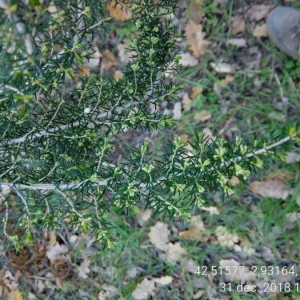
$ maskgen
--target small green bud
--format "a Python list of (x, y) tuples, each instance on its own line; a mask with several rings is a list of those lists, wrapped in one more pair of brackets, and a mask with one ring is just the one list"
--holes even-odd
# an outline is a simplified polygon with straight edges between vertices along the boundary
[(155, 37), (151, 37), (151, 39), (150, 39), (152, 44), (156, 44), (159, 40), (159, 38)]
[(135, 72), (139, 70), (140, 68), (138, 64), (138, 63), (131, 65), (132, 70)]

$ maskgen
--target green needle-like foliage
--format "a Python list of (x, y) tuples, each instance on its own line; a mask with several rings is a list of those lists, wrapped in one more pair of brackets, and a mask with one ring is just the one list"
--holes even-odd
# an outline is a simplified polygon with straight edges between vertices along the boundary
[[(165, 77), (166, 70), (179, 68), (176, 53), (176, 40), (179, 30), (171, 23), (170, 16), (175, 11), (177, 0), (146, 1), (132, 0), (133, 20), (138, 31), (130, 46), (130, 50), (135, 51), (136, 63), (126, 66), (123, 78), (117, 81), (106, 75), (93, 74), (75, 81), (83, 64), (91, 58), (94, 50), (92, 42), (95, 36), (105, 37), (113, 21), (106, 15), (105, 2), (97, 0), (54, 0), (34, 1), (0, 0), (1, 29), (0, 34), (0, 130), (1, 138), (0, 175), (2, 234), (17, 247), (23, 246), (15, 229), (20, 229), (29, 240), (34, 228), (60, 228), (63, 221), (72, 226), (78, 226), (84, 230), (92, 230), (98, 239), (102, 239), (110, 244), (108, 211), (115, 208), (128, 212), (141, 203), (157, 211), (188, 219), (193, 206), (205, 203), (205, 194), (221, 189), (228, 194), (234, 192), (229, 180), (234, 176), (246, 179), (255, 168), (262, 167), (262, 162), (256, 155), (270, 152), (273, 147), (296, 137), (298, 131), (293, 128), (287, 137), (281, 136), (277, 144), (267, 146), (258, 140), (246, 147), (239, 138), (232, 144), (221, 139), (214, 141), (206, 140), (201, 133), (196, 141), (189, 146), (181, 142), (180, 138), (170, 142), (165, 148), (165, 153), (160, 157), (153, 156), (146, 141), (139, 149), (132, 149), (121, 162), (112, 160), (112, 150), (119, 134), (130, 129), (156, 130), (173, 127), (175, 121), (160, 110), (160, 103), (167, 101), (173, 101), (181, 87)], [(149, 104), (156, 109), (150, 111)]]

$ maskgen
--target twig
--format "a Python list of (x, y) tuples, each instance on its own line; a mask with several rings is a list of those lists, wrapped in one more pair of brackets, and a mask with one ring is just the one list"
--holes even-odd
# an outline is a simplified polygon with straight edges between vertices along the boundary
[[(75, 189), (81, 186), (86, 180), (79, 183), (57, 184), (59, 185), (51, 184), (33, 184), (29, 185), (21, 184), (17, 184), (6, 182), (0, 182), (0, 187), (5, 187), (25, 189), (38, 190), (53, 190), (57, 189), (61, 190), (68, 189)], [(289, 141), (295, 137), (296, 137), (298, 133), (296, 133), (284, 138), (277, 142), (263, 148), (247, 154), (245, 156), (246, 158), (250, 158), (265, 153), (274, 148)], [(221, 164), (220, 167), (224, 167), (229, 165), (231, 163), (240, 161), (245, 157), (239, 156)], [(93, 186), (106, 186), (110, 180), (103, 180), (92, 183)], [(165, 176), (161, 176), (153, 183), (158, 184), (160, 183), (167, 178)], [(135, 181), (134, 184), (138, 184), (142, 188), (148, 187), (148, 184), (142, 184), (138, 181)], [(116, 166), (109, 164), (112, 168)]]
[[(76, 127), (80, 125), (83, 120), (79, 120), (72, 123), (57, 126), (52, 128), (48, 130), (44, 130), (34, 133), (28, 133), (25, 135), (21, 137), (15, 139), (9, 140), (8, 141), (4, 143), (0, 143), (0, 147), (4, 144), (8, 144), (9, 145), (22, 143), (26, 141), (26, 140), (31, 141), (38, 138), (49, 135), (61, 130), (67, 130), (70, 128)], [(106, 117), (107, 118), (111, 116), (111, 112), (105, 112), (95, 117), (92, 117), (92, 120), (97, 123), (97, 120), (101, 119)], [(118, 110), (119, 113), (129, 108), (132, 105), (137, 104), (140, 102), (135, 102), (132, 104), (131, 102), (123, 106), (125, 107), (119, 107)], [(152, 91), (148, 91), (145, 95), (145, 102), (152, 95), (148, 93)], [(150, 100), (149, 103), (153, 103), (159, 99), (157, 98)], [(88, 126), (93, 124), (94, 123), (90, 122), (89, 121)], [(98, 123), (102, 123), (99, 120)], [(165, 95), (168, 96), (169, 94)]]
[(93, 25), (85, 29), (85, 31), (92, 29), (96, 27), (106, 21), (108, 21), (112, 19), (112, 17), (107, 17), (109, 18), (104, 19)]
[[(39, 190), (52, 190), (57, 189), (61, 190), (68, 189), (74, 189), (80, 187), (81, 183), (75, 184), (77, 183), (61, 184), (57, 185), (53, 184), (33, 184), (29, 185), (21, 184), (17, 184), (6, 182), (0, 182), (0, 186), (2, 187), (6, 187), (18, 189), (22, 189)], [(99, 181), (94, 184), (100, 186), (106, 186), (108, 181), (104, 180), (103, 181)]]

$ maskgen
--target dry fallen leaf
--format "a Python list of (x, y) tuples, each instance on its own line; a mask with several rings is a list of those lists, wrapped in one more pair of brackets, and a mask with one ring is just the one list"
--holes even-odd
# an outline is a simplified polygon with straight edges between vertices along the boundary
[(80, 70), (79, 74), (80, 72), (80, 77), (89, 76), (90, 76), (91, 72), (91, 68), (87, 66), (82, 66), (81, 68), (80, 66)]
[(194, 227), (190, 228), (190, 229), (180, 232), (179, 236), (184, 239), (195, 240), (199, 240), (199, 239), (201, 236), (201, 232), (198, 228)]
[(102, 290), (99, 292), (98, 296), (98, 300), (102, 300), (115, 299), (116, 293), (117, 295), (118, 290), (115, 286), (107, 284), (103, 284), (101, 287)]
[(56, 244), (52, 246), (50, 245), (47, 246), (47, 250), (46, 255), (50, 261), (51, 261), (57, 258), (62, 256), (62, 254), (64, 254), (68, 252), (69, 250), (67, 246), (63, 244), (56, 243)]
[(69, 250), (67, 246), (63, 244), (56, 243), (54, 246), (48, 245), (47, 248), (46, 255), (50, 261), (51, 267), (51, 271), (54, 276), (56, 280), (56, 284), (62, 288), (63, 288), (64, 284), (64, 283), (63, 279), (69, 276), (70, 273), (72, 269), (71, 259), (69, 254), (65, 254), (70, 251)]
[(243, 38), (231, 38), (233, 39), (229, 39), (227, 42), (227, 44), (236, 46), (238, 48), (246, 47), (246, 40)]
[(185, 109), (192, 101), (189, 96), (188, 93), (185, 92), (182, 97), (182, 101), (181, 99), (182, 105)]
[[(5, 269), (1, 269), (0, 272), (0, 297), (3, 298), (7, 296), (11, 290), (12, 290), (10, 286), (10, 282), (15, 282), (15, 279), (9, 271)], [(17, 287), (17, 283), (15, 286), (15, 290)]]
[(236, 234), (232, 233), (229, 232), (226, 227), (222, 226), (218, 226), (216, 229), (216, 234), (215, 232), (218, 241), (220, 244), (221, 245), (225, 247), (233, 247), (235, 244), (239, 242), (239, 238)]
[(38, 291), (39, 293), (43, 293), (44, 289), (45, 291), (46, 286), (44, 282), (44, 280), (38, 280), (37, 283)]
[(149, 231), (148, 236), (149, 238), (151, 243), (155, 245), (156, 248), (160, 250), (167, 251), (168, 249), (168, 244), (167, 246), (168, 240), (169, 242), (168, 236), (170, 232), (168, 229), (167, 225), (161, 222), (157, 222), (155, 225), (150, 228), (150, 233)]
[(107, 49), (101, 52), (101, 54), (103, 58), (102, 65), (104, 69), (105, 70), (106, 70), (112, 67), (117, 65), (117, 59), (114, 53), (111, 51)]
[(161, 286), (170, 284), (173, 280), (171, 276), (163, 276), (159, 278), (155, 278), (147, 279), (149, 278), (144, 278), (142, 282), (138, 284), (132, 294), (133, 298), (136, 300), (146, 300), (154, 296), (157, 289), (154, 284), (163, 285)]
[(187, 143), (192, 141), (191, 137), (187, 134), (180, 134), (182, 135), (175, 134), (174, 137), (174, 139), (178, 139), (176, 138), (180, 137), (183, 143)]
[(274, 170), (274, 172), (268, 175), (267, 178), (268, 179), (278, 179), (282, 180), (287, 183), (295, 179), (296, 173), (291, 171), (285, 170), (283, 171), (279, 169), (278, 171)]
[(85, 258), (81, 263), (79, 267), (78, 268), (78, 276), (81, 278), (88, 278), (87, 274), (90, 273), (90, 268), (89, 270), (90, 263), (91, 263), (89, 259)]
[(209, 212), (211, 216), (212, 215), (219, 215), (220, 213), (219, 209), (217, 207), (211, 206), (207, 207), (201, 206), (202, 207), (198, 207), (201, 209)]
[(118, 70), (116, 70), (115, 72), (114, 70), (113, 76), (116, 81), (117, 81), (123, 78), (124, 77), (124, 73), (122, 71)]
[(180, 53), (181, 59), (179, 61), (180, 64), (185, 67), (188, 66), (195, 66), (199, 63), (197, 59), (189, 53), (182, 53), (181, 55)]
[(48, 12), (51, 14), (53, 14), (57, 12), (57, 8), (54, 4), (53, 1), (51, 1), (48, 7)]
[(239, 184), (240, 182), (239, 178), (235, 176), (233, 176), (229, 181), (229, 183), (233, 186), (235, 186)]
[(210, 142), (209, 140), (215, 141), (216, 138), (213, 134), (210, 128), (209, 127), (205, 127), (202, 131), (206, 139), (207, 137), (209, 142)]
[(254, 5), (247, 11), (246, 16), (250, 21), (256, 20), (254, 21), (259, 21), (266, 17), (273, 6), (269, 5), (265, 5), (263, 4), (261, 5)]
[(201, 23), (202, 22), (205, 15), (201, 11), (201, 6), (200, 2), (192, 1), (191, 3), (191, 7), (185, 11), (185, 15), (186, 19), (191, 19), (195, 22), (197, 23)]
[(223, 259), (225, 260), (220, 260), (220, 266), (221, 268), (226, 270), (226, 272), (230, 275), (226, 275), (227, 280), (232, 281), (238, 281), (243, 283), (247, 281), (255, 280), (256, 278), (249, 269), (249, 267), (241, 266), (239, 262), (233, 259)]
[(194, 227), (197, 228), (202, 231), (203, 230), (205, 229), (204, 223), (202, 219), (201, 215), (194, 215), (196, 216), (192, 216), (191, 219), (190, 223), (190, 227)]
[(183, 259), (181, 262), (181, 264), (183, 272), (187, 272), (193, 274), (195, 271), (197, 264), (194, 260), (190, 259)]
[(4, 269), (5, 271), (1, 281), (2, 281), (2, 285), (6, 286), (11, 291), (13, 291), (17, 289), (18, 287), (18, 285), (15, 278), (10, 271)]
[(196, 240), (199, 239), (202, 233), (202, 232), (205, 228), (204, 223), (200, 215), (197, 216), (192, 216), (191, 218), (190, 227), (188, 230), (182, 231), (179, 235), (181, 238), (186, 239)]
[(159, 285), (167, 285), (171, 283), (173, 279), (171, 276), (163, 276), (161, 277), (152, 279), (156, 282), (155, 283), (161, 284)]
[(211, 62), (210, 64), (213, 69), (218, 73), (234, 73), (235, 71), (235, 67), (232, 65), (226, 63), (218, 62), (220, 63), (215, 63)]
[(203, 87), (196, 85), (198, 86), (193, 86), (192, 90), (192, 94), (191, 97), (193, 100), (201, 94), (203, 89), (201, 88)]
[(226, 86), (232, 82), (234, 81), (234, 76), (230, 75), (226, 75), (226, 77), (224, 79), (214, 83), (214, 91), (218, 94), (220, 94), (220, 89)]
[(243, 246), (243, 240), (242, 243), (240, 245), (236, 244), (234, 245), (233, 250), (237, 252), (244, 252), (248, 254), (249, 255), (254, 255), (256, 253), (255, 249), (252, 248), (246, 245)]
[(211, 119), (212, 115), (210, 112), (211, 111), (205, 110), (203, 110), (199, 112), (194, 115), (194, 119), (197, 120), (202, 121), (200, 122), (204, 122), (210, 119)]
[(239, 34), (240, 33), (244, 33), (245, 29), (245, 21), (243, 16), (238, 16), (234, 18), (233, 19), (231, 25), (231, 30), (233, 35)]
[[(115, 0), (112, 0), (111, 2), (107, 4), (107, 9), (109, 12), (111, 17), (117, 20), (125, 21), (131, 19), (132, 15), (132, 13), (129, 6), (128, 5), (129, 1), (122, 1), (122, 4), (120, 3), (117, 4)], [(118, 2), (120, 2), (119, 0)]]
[(263, 37), (267, 37), (268, 36), (267, 25), (265, 24), (261, 24), (263, 25), (256, 25), (256, 26), (253, 32), (253, 36), (259, 38)]
[(64, 283), (63, 279), (67, 278), (69, 276), (72, 269), (72, 265), (70, 256), (68, 256), (62, 257), (64, 256), (56, 258), (52, 260), (51, 261), (51, 271), (55, 278), (57, 282), (57, 284), (59, 283), (61, 288), (63, 288), (64, 284)]
[(263, 197), (268, 197), (278, 199), (286, 199), (289, 195), (293, 194), (293, 189), (289, 188), (287, 184), (282, 179), (273, 177), (275, 178), (267, 178), (266, 180), (262, 181), (253, 181), (250, 185), (251, 191), (254, 193), (259, 195)]
[(206, 35), (202, 30), (202, 25), (198, 24), (191, 20), (189, 20), (189, 21), (185, 27), (185, 34), (187, 38), (187, 42), (189, 46), (190, 49), (196, 58), (203, 56), (206, 51), (207, 46), (211, 44), (212, 43), (204, 39)]
[(161, 257), (167, 260), (171, 263), (176, 263), (182, 256), (186, 254), (186, 250), (182, 247), (181, 246), (179, 242), (174, 243), (176, 244), (168, 243), (168, 248), (166, 253), (161, 255)]
[(18, 289), (11, 291), (8, 295), (8, 299), (11, 300), (22, 300), (24, 299), (22, 295), (19, 290), (20, 289)]
[(261, 249), (261, 254), (262, 258), (268, 261), (274, 261), (274, 255), (271, 248), (264, 246), (262, 246)]
[(227, 85), (232, 82), (234, 81), (234, 76), (230, 75), (226, 75), (224, 79), (220, 81), (224, 84)]
[(155, 282), (146, 278), (144, 278), (142, 282), (138, 284), (136, 288), (132, 293), (132, 297), (136, 300), (147, 300), (150, 296), (154, 296), (155, 284)]
[(290, 153), (287, 153), (286, 159), (286, 163), (291, 164), (297, 162), (299, 162), (300, 160), (300, 154), (292, 152), (288, 152)]
[(172, 263), (174, 263), (181, 258), (181, 256), (185, 254), (186, 250), (182, 248), (179, 242), (175, 243), (176, 244), (168, 243), (168, 236), (170, 232), (168, 229), (167, 225), (161, 222), (157, 222), (155, 225), (150, 228), (150, 232), (148, 234), (151, 243), (155, 245), (156, 248), (165, 252), (160, 255), (160, 257), (167, 260)]
[(141, 211), (137, 214), (136, 219), (137, 217), (137, 223), (141, 226), (142, 226), (150, 219), (152, 214), (152, 210), (151, 209), (147, 209), (145, 210), (139, 210)]

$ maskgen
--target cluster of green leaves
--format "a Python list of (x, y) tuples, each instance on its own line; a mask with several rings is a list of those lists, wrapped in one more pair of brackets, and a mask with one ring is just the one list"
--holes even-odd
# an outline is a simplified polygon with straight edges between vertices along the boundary
[[(175, 215), (189, 219), (192, 205), (204, 203), (206, 192), (221, 189), (227, 193), (232, 193), (231, 179), (234, 175), (246, 179), (255, 167), (261, 167), (262, 163), (254, 154), (262, 144), (257, 142), (246, 148), (238, 138), (233, 145), (221, 139), (214, 141), (207, 140), (200, 134), (194, 144), (189, 146), (181, 142), (180, 138), (168, 144), (162, 157), (153, 157), (146, 142), (138, 149), (132, 149), (121, 162), (114, 162), (111, 155), (119, 134), (131, 129), (154, 130), (171, 127), (175, 121), (160, 110), (160, 103), (174, 99), (181, 87), (165, 77), (166, 71), (179, 68), (176, 56), (176, 40), (179, 31), (169, 18), (176, 8), (177, 0), (148, 1), (132, 0), (134, 16), (132, 21), (139, 30), (138, 34), (132, 41), (129, 49), (135, 52), (135, 63), (125, 67), (123, 79), (116, 81), (109, 77), (95, 74), (75, 80), (80, 68), (93, 54), (92, 42), (95, 35), (103, 35), (110, 30), (103, 2), (98, 0), (70, 1), (55, 0), (50, 5), (50, 1), (31, 1), (27, 4), (19, 1), (1, 2), (0, 17), (1, 21), (0, 112), (1, 156), (0, 160), (2, 231), (6, 238), (18, 247), (22, 244), (11, 228), (11, 223), (24, 230), (27, 240), (31, 239), (33, 230), (40, 227), (59, 228), (63, 222), (94, 232), (98, 239), (103, 239), (111, 245), (108, 234), (109, 224), (108, 212), (112, 207), (127, 212), (142, 203), (158, 212), (165, 212), (171, 216)], [(154, 109), (149, 110), (150, 103)]]

